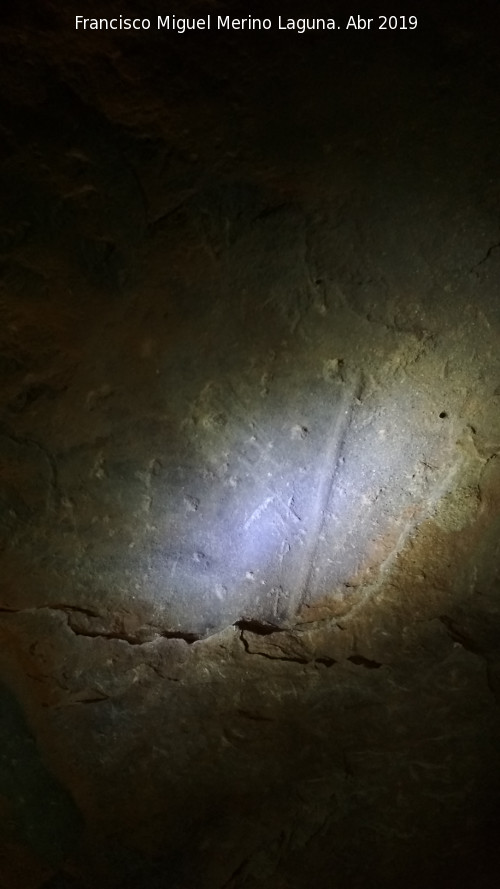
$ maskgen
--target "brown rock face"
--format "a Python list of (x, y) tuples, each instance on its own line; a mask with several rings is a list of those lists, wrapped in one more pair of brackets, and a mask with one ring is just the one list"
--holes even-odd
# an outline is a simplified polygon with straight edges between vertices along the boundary
[[(396, 27), (381, 30), (378, 9), (369, 28), (346, 27), (355, 10), (342, 1), (334, 11), (336, 29), (278, 29), (278, 15), (298, 21), (304, 10), (243, 10), (241, 17), (270, 17), (272, 27), (217, 28), (218, 16), (237, 16), (217, 2), (177, 3), (165, 12), (139, 0), (134, 11), (87, 2), (84, 17), (140, 16), (151, 28), (75, 28), (74, 12), (41, 0), (10, 9), (1, 32), (0, 272), (0, 889), (369, 889), (494, 889), (500, 879), (500, 717), (500, 298), (498, 63), (495, 7), (419, 3), (417, 28), (397, 9)], [(210, 29), (157, 28), (157, 15), (211, 20)]]

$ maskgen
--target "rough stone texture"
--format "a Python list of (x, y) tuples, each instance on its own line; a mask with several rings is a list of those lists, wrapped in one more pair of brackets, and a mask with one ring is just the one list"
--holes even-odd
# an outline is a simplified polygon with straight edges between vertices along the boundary
[[(0, 883), (1, 889), (76, 887), (199, 889), (365, 889), (369, 887), (488, 887), (498, 886), (500, 639), (500, 231), (498, 72), (494, 6), (431, 9), (416, 34), (303, 35), (198, 35), (74, 33), (72, 15), (54, 3), (29, 2), (10, 10), (1, 35), (0, 359), (2, 411), (0, 422)], [(157, 15), (152, 4), (141, 2), (136, 14)]]

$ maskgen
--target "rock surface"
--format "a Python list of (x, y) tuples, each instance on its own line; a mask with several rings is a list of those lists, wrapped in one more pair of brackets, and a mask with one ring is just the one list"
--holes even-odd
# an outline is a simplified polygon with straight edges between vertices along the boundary
[[(75, 32), (72, 14), (47, 1), (12, 8), (1, 32), (0, 416), (0, 889), (75, 887), (202, 889), (339, 889), (496, 886), (499, 878), (500, 524), (499, 72), (492, 5), (481, 17), (424, 4), (423, 27), (413, 34), (284, 35)], [(137, 14), (157, 16), (152, 3), (139, 2)], [(217, 12), (220, 3), (186, 7)]]

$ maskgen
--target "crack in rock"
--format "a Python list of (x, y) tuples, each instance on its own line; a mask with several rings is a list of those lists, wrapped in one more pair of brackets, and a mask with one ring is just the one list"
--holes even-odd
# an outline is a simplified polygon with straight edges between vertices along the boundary
[[(239, 629), (240, 633), (239, 637), (247, 654), (262, 657), (271, 660), (298, 663), (302, 665), (320, 664), (328, 668), (338, 662), (334, 659), (328, 656), (314, 657), (309, 657), (305, 652), (302, 654), (298, 653), (294, 654), (277, 642), (270, 640), (271, 644), (275, 644), (279, 654), (268, 651), (251, 650), (250, 641), (244, 633), (259, 637), (269, 637), (275, 634), (281, 634), (286, 632), (283, 628), (279, 628), (272, 625), (253, 620), (240, 620), (233, 625)], [(293, 637), (285, 636), (284, 644), (288, 641), (292, 645), (298, 642)]]
[[(307, 665), (321, 665), (328, 668), (338, 663), (336, 659), (326, 655), (311, 657), (306, 650), (302, 653), (293, 651), (293, 647), (301, 644), (293, 636), (287, 635), (281, 641), (269, 639), (270, 646), (275, 646), (278, 653), (273, 652), (272, 648), (267, 650), (256, 650), (251, 647), (252, 640), (247, 637), (270, 637), (276, 634), (286, 634), (285, 630), (272, 625), (254, 620), (244, 619), (233, 624), (240, 631), (239, 637), (243, 645), (245, 653), (265, 658), (271, 660), (287, 661)], [(344, 659), (355, 665), (372, 670), (381, 668), (385, 664), (365, 657), (357, 652)], [(287, 642), (292, 650), (287, 650)]]
[(282, 633), (286, 630), (273, 624), (263, 622), (255, 619), (241, 619), (233, 625), (242, 631), (247, 631), (253, 633), (254, 635), (265, 636), (275, 633)]
[(489, 247), (486, 252), (483, 258), (478, 262), (470, 269), (470, 273), (474, 273), (477, 268), (487, 262), (490, 257), (495, 250), (500, 249), (500, 242), (496, 242)]
[(305, 657), (297, 656), (296, 657), (283, 654), (279, 655), (272, 654), (268, 652), (258, 651), (251, 651), (249, 642), (244, 634), (244, 630), (241, 628), (240, 637), (246, 653), (252, 655), (256, 655), (267, 659), (299, 663), (305, 665), (312, 662), (311, 660)]
[[(56, 603), (30, 608), (23, 608), (19, 609), (7, 606), (0, 605), (0, 613), (13, 614), (33, 614), (40, 611), (62, 612), (66, 615), (68, 627), (74, 635), (90, 638), (99, 638), (123, 641), (131, 645), (142, 645), (147, 644), (159, 638), (170, 640), (179, 639), (190, 645), (201, 639), (200, 634), (182, 631), (170, 630), (152, 625), (144, 625), (135, 632), (129, 632), (119, 629), (106, 629), (104, 617), (92, 609), (76, 606)], [(101, 621), (99, 627), (85, 626), (79, 625), (77, 621), (78, 615), (88, 619)]]
[(361, 666), (367, 669), (377, 669), (382, 668), (383, 664), (374, 660), (371, 660), (359, 654), (355, 654), (348, 657), (347, 660), (357, 666)]
[(72, 624), (70, 615), (68, 615), (68, 628), (77, 636), (82, 636), (88, 638), (103, 638), (103, 639), (124, 641), (130, 645), (144, 645), (153, 641), (158, 638), (173, 639), (178, 639), (190, 644), (200, 640), (201, 637), (197, 634), (178, 631), (169, 631), (155, 628), (151, 628), (152, 633), (146, 639), (141, 636), (123, 632), (118, 630), (102, 631), (81, 628)]
[(456, 626), (456, 622), (447, 615), (440, 615), (439, 620), (445, 627), (449, 636), (454, 642), (458, 642), (465, 649), (481, 657), (484, 657), (478, 644), (470, 637)]

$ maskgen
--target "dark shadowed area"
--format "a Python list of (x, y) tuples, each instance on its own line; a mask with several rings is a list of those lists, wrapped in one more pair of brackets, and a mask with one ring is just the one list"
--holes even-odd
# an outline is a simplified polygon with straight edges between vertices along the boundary
[[(355, 4), (255, 3), (249, 8), (220, 0), (128, 4), (82, 0), (80, 9), (51, 0), (28, 0), (1, 13), (0, 56), (0, 889), (496, 889), (500, 879), (500, 196), (499, 12), (494, 2)], [(76, 16), (138, 16), (150, 29), (74, 28)], [(254, 18), (244, 29), (215, 27), (225, 16)], [(179, 21), (208, 18), (212, 27), (181, 32)], [(335, 18), (335, 30), (311, 26), (316, 17)], [(391, 14), (398, 27), (381, 29), (381, 13)], [(170, 16), (171, 27), (157, 28), (157, 15)], [(273, 27), (258, 29), (254, 20), (268, 17)]]

